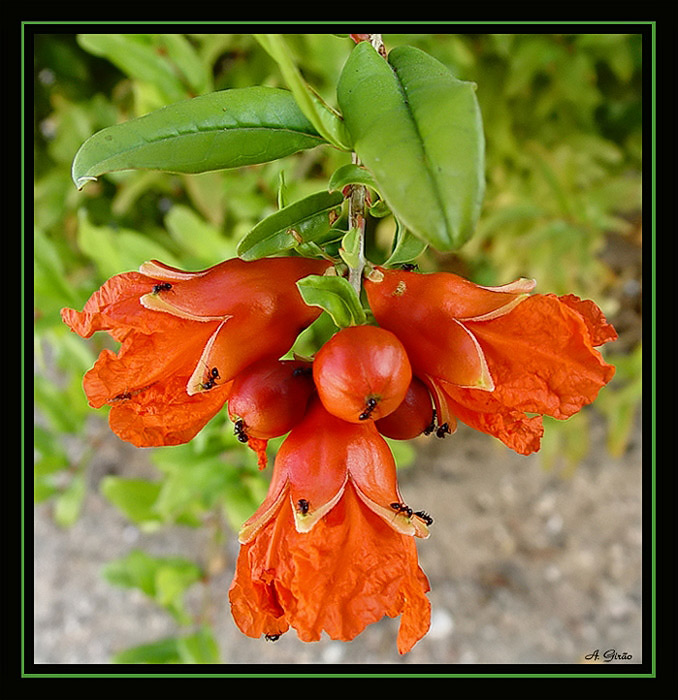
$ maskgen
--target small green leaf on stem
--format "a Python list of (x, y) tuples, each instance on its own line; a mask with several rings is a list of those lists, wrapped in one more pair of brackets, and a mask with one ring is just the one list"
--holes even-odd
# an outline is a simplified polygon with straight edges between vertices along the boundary
[(298, 281), (297, 285), (306, 304), (319, 307), (328, 313), (338, 328), (364, 324), (366, 320), (365, 312), (354, 289), (344, 277), (310, 275)]

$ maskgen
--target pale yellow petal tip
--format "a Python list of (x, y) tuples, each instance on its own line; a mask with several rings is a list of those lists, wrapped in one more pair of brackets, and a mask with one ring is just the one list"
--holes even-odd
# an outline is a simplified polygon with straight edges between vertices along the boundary
[(164, 297), (158, 294), (151, 293), (140, 296), (140, 302), (143, 307), (149, 310), (164, 312), (179, 318), (188, 320), (201, 322), (224, 321), (232, 317), (231, 315), (217, 316), (203, 316), (197, 315), (177, 307), (171, 303)]
[(339, 501), (343, 495), (346, 482), (345, 480), (338, 492), (328, 501), (318, 507), (312, 509), (311, 503), (304, 499), (295, 499), (290, 493), (290, 500), (294, 515), (295, 529), (300, 533), (309, 533), (313, 528)]
[(194, 278), (201, 277), (206, 274), (209, 270), (195, 272), (183, 271), (168, 266), (156, 260), (150, 260), (141, 264), (139, 268), (139, 272), (153, 278), (162, 280), (175, 281), (189, 280)]

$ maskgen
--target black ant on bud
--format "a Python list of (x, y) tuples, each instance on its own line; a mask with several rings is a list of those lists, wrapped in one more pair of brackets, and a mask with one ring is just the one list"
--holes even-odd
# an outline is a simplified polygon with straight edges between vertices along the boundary
[(404, 271), (415, 271), (419, 269), (418, 265), (415, 263), (403, 263), (400, 268)]
[(305, 367), (298, 367), (293, 370), (293, 376), (298, 377), (296, 376), (308, 375), (312, 374), (312, 369), (309, 365), (308, 367), (304, 366)]
[(297, 502), (297, 509), (302, 515), (306, 515), (309, 511), (310, 505), (309, 501), (305, 499), (299, 499)]
[(245, 432), (245, 427), (243, 419), (237, 419), (234, 424), (234, 434), (240, 442), (244, 443), (248, 442), (248, 436)]
[(446, 434), (450, 434), (450, 429), (448, 423), (444, 423), (438, 427), (436, 431), (436, 436), (439, 438), (444, 438)]
[(432, 414), (432, 418), (431, 422), (427, 428), (423, 431), (424, 435), (430, 435), (436, 428), (436, 420), (437, 414), (436, 409), (433, 409)]
[(369, 398), (366, 402), (366, 408), (364, 412), (359, 415), (359, 420), (367, 420), (375, 409), (377, 405), (377, 400), (373, 398)]
[(428, 514), (424, 511), (416, 511), (418, 512), (414, 512), (414, 515), (418, 517), (426, 523), (426, 525), (430, 526), (433, 522), (433, 518)]
[(404, 503), (395, 502), (390, 504), (390, 507), (398, 513), (407, 513), (407, 516), (410, 517), (413, 515), (412, 509)]
[(167, 282), (162, 282), (164, 283), (159, 283), (154, 285), (152, 289), (152, 294), (157, 294), (163, 291), (167, 291), (171, 290), (173, 285)]

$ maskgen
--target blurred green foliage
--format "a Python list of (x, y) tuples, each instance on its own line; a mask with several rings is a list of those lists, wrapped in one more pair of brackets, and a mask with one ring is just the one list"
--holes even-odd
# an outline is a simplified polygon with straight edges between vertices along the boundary
[[(112, 173), (77, 192), (70, 179), (71, 160), (82, 142), (99, 129), (141, 115), (175, 101), (214, 90), (255, 85), (286, 87), (275, 63), (250, 34), (169, 34), (93, 35), (43, 34), (35, 36), (34, 192), (35, 502), (51, 500), (56, 521), (66, 527), (77, 520), (86, 491), (88, 465), (98, 446), (91, 423), (106, 413), (89, 409), (80, 382), (102, 348), (112, 346), (107, 338), (78, 339), (60, 321), (59, 310), (65, 306), (81, 309), (90, 294), (112, 275), (135, 268), (150, 257), (187, 269), (201, 269), (236, 255), (237, 242), (265, 216), (277, 211), (281, 182), (290, 203), (326, 188), (330, 175), (351, 158), (331, 146), (317, 148), (264, 165), (192, 176), (140, 171)], [(612, 454), (621, 454), (628, 442), (641, 396), (640, 295), (641, 195), (641, 36), (593, 33), (584, 35), (513, 34), (491, 35), (383, 35), (387, 50), (403, 43), (419, 47), (447, 65), (458, 78), (477, 82), (487, 144), (487, 192), (477, 233), (458, 253), (442, 255), (427, 250), (418, 260), (422, 270), (447, 269), (462, 273), (480, 284), (503, 284), (521, 276), (537, 278), (540, 293), (573, 293), (596, 300), (621, 333), (607, 356), (618, 368), (617, 377), (602, 391), (596, 407), (608, 418), (608, 445)], [(255, 455), (238, 443), (223, 411), (188, 445), (149, 451), (158, 476), (154, 481), (109, 475), (100, 482), (101, 494), (146, 532), (172, 523), (200, 527), (216, 513), (234, 532), (255, 509), (266, 492), (266, 477), (257, 468)], [(197, 563), (156, 559), (134, 551), (125, 559), (110, 563), (103, 574), (114, 584), (139, 588), (184, 625), (194, 622), (182, 604), (183, 593), (203, 576)], [(336, 82), (353, 43), (343, 35), (286, 35), (305, 80), (331, 105), (336, 106)], [(117, 663), (211, 663), (219, 656), (210, 628), (201, 623), (193, 633), (120, 652)], [(588, 413), (584, 412), (567, 422), (547, 421), (543, 453), (545, 467), (562, 457), (570, 469), (588, 452)], [(391, 216), (368, 221), (368, 257), (378, 263), (389, 256), (396, 227)], [(413, 460), (412, 447), (402, 444), (396, 450), (403, 465)], [(329, 332), (323, 320), (299, 341)]]

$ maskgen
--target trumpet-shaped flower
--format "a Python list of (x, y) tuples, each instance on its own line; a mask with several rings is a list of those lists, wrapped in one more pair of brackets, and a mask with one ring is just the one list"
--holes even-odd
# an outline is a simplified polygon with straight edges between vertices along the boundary
[(241, 529), (239, 538), (242, 545), (229, 595), (235, 623), (247, 636), (278, 636), (293, 627), (303, 641), (318, 641), (323, 630), (333, 639), (349, 641), (362, 632), (367, 625), (385, 616), (402, 615), (398, 637), (398, 651), (405, 654), (427, 631), (430, 623), (429, 584), (418, 563), (413, 536), (428, 537), (425, 520), (404, 505), (398, 489), (394, 461), (389, 448), (372, 422), (359, 424), (345, 422), (329, 414), (316, 398), (302, 422), (293, 428), (278, 452), (267, 499)]
[(615, 368), (606, 363), (595, 347), (615, 339), (616, 333), (595, 304), (573, 296), (531, 295), (536, 282), (524, 279), (499, 287), (482, 287), (451, 273), (424, 274), (401, 270), (380, 270), (381, 274), (364, 283), (369, 302), (378, 323), (398, 336), (406, 349), (415, 375), (428, 385), (436, 405), (438, 422), (450, 432), (455, 429), (457, 418), (474, 428), (493, 435), (521, 454), (529, 454), (539, 449), (543, 429), (541, 414), (563, 420), (594, 400), (600, 390), (613, 376)]
[(277, 258), (248, 262), (234, 258), (203, 271), (185, 272), (154, 261), (144, 263), (138, 272), (123, 273), (108, 280), (87, 302), (82, 312), (62, 309), (62, 319), (75, 333), (87, 338), (97, 331), (107, 331), (121, 346), (117, 353), (104, 348), (92, 369), (86, 373), (83, 384), (90, 405), (98, 409), (106, 403), (111, 405), (109, 420), (112, 429), (120, 437), (138, 446), (176, 445), (189, 441), (223, 406), (234, 378), (246, 366), (264, 357), (278, 358), (290, 348), (299, 332), (317, 317), (319, 310), (303, 303), (295, 282), (308, 274), (322, 274), (329, 263), (301, 258)]

